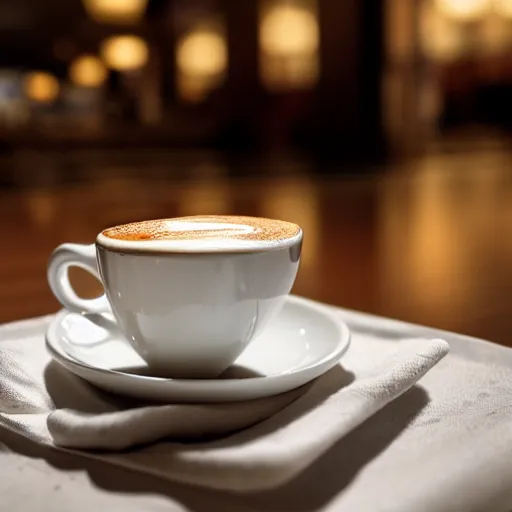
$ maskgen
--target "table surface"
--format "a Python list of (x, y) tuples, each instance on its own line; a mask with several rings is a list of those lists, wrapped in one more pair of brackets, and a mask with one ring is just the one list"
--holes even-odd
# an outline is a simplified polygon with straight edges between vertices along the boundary
[[(303, 257), (294, 292), (324, 302), (489, 339), (505, 345), (511, 345), (512, 319), (512, 154), (504, 148), (474, 146), (473, 151), (432, 153), (374, 174), (332, 175), (314, 173), (300, 162), (265, 162), (256, 174), (234, 177), (231, 171), (236, 165), (210, 155), (176, 155), (129, 151), (112, 155), (25, 153), (3, 158), (0, 163), (0, 220), (2, 259), (0, 270), (0, 323), (55, 312), (59, 307), (46, 284), (46, 266), (51, 249), (64, 241), (91, 243), (98, 231), (110, 225), (147, 218), (213, 213), (255, 215), (291, 220), (301, 225), (305, 233)], [(82, 295), (91, 296), (100, 292), (99, 283), (78, 269), (71, 276)]]
[[(431, 154), (373, 175), (337, 176), (318, 175), (299, 163), (266, 163), (257, 177), (232, 177), (229, 166), (213, 157), (134, 153), (103, 155), (25, 153), (0, 160), (0, 218), (2, 261), (0, 268), (0, 323), (54, 312), (60, 307), (47, 288), (45, 269), (51, 249), (65, 241), (90, 243), (105, 226), (145, 218), (210, 213), (231, 213), (275, 217), (298, 222), (305, 230), (304, 255), (294, 292), (328, 303), (478, 336), (511, 346), (512, 318), (508, 300), (512, 289), (512, 183), (512, 154), (500, 148), (473, 148), (471, 152)], [(145, 510), (210, 510), (219, 498), (218, 494), (172, 483), (54, 451), (3, 430), (0, 442), (0, 487), (8, 509), (19, 507), (19, 503), (49, 511), (74, 509)], [(338, 447), (345, 463), (341, 473), (328, 468), (329, 457), (311, 471), (323, 471), (322, 484), (311, 486), (308, 473), (300, 483), (301, 494), (293, 486), (268, 497), (284, 500), (280, 507), (265, 510), (297, 510), (297, 496), (303, 511), (329, 507), (340, 487), (366, 490), (380, 483), (379, 500), (385, 487), (391, 499), (411, 497), (409, 481), (376, 467), (373, 484), (363, 479), (372, 471), (372, 463), (389, 450), (390, 468), (399, 471), (398, 455), (422, 462), (410, 474), (440, 490), (452, 476), (470, 475), (459, 468), (423, 476), (420, 470), (428, 470), (425, 453), (418, 455), (394, 442), (402, 430), (389, 429), (395, 420), (409, 426), (411, 410), (389, 409), (392, 421), (366, 439), (363, 427)], [(442, 440), (437, 454), (446, 454), (445, 445), (460, 447), (460, 455), (450, 453), (442, 467), (463, 460), (462, 454), (470, 454), (479, 469), (462, 483), (464, 491), (449, 491), (450, 496), (467, 504), (479, 499), (488, 509), (501, 510), (491, 499), (510, 504), (509, 467), (510, 459), (509, 394), (482, 390), (473, 367), (468, 370), (476, 404), (495, 399), (503, 401), (502, 416), (487, 415), (487, 424), (481, 417), (473, 423), (488, 437), (475, 444), (474, 430), (466, 437), (453, 434), (458, 442)], [(102, 289), (94, 279), (77, 270), (72, 277), (82, 294), (92, 296)], [(427, 485), (420, 501), (427, 511), (434, 495)], [(239, 511), (244, 503), (238, 496), (226, 510)], [(431, 445), (415, 441), (411, 446), (428, 454)], [(476, 364), (485, 369), (485, 357), (475, 352)], [(505, 389), (509, 378), (495, 379), (491, 381)], [(413, 393), (404, 398), (406, 406), (418, 395)], [(487, 487), (483, 487), (482, 467), (486, 467)], [(463, 409), (471, 414), (471, 403), (464, 401)], [(431, 432), (445, 432), (436, 422)], [(442, 378), (429, 381), (440, 389)], [(492, 455), (494, 473), (488, 472)], [(245, 503), (252, 510), (257, 502)]]

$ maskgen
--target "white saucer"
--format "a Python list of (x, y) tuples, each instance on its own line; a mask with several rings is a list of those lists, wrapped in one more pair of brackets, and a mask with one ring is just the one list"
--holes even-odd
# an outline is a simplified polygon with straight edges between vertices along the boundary
[[(294, 389), (321, 375), (333, 367), (348, 348), (351, 335), (347, 326), (327, 310), (304, 299), (290, 296), (281, 311), (260, 336), (253, 341), (230, 369), (220, 379), (200, 380), (180, 380), (144, 375), (148, 370), (147, 365), (131, 347), (119, 331), (111, 317), (94, 315), (81, 315), (64, 310), (59, 313), (49, 327), (46, 337), (46, 345), (53, 358), (68, 370), (102, 389), (124, 395), (163, 402), (218, 402), (239, 401), (266, 397)], [(108, 329), (101, 324), (111, 324)]]

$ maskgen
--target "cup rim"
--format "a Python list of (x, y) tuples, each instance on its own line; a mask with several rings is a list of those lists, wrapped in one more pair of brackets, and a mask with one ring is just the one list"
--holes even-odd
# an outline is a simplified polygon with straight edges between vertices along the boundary
[(195, 240), (193, 244), (184, 244), (178, 240), (121, 240), (108, 237), (101, 232), (96, 237), (96, 246), (114, 252), (140, 254), (231, 254), (244, 254), (276, 251), (293, 247), (302, 242), (303, 236), (302, 228), (298, 226), (299, 230), (297, 234), (291, 237), (280, 240), (258, 241), (252, 240), (250, 241), (238, 240), (234, 244), (232, 240), (224, 242), (220, 240), (215, 241), (215, 245), (213, 245), (211, 240)]

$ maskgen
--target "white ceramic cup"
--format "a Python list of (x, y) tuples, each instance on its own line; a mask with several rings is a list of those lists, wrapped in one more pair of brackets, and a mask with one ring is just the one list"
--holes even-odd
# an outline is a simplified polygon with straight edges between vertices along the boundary
[[(66, 309), (80, 313), (97, 313), (112, 312), (126, 338), (155, 374), (178, 378), (215, 378), (230, 366), (278, 310), (291, 290), (298, 270), (302, 240), (301, 232), (296, 236), (272, 245), (234, 250), (217, 250), (212, 252), (168, 250), (165, 242), (144, 245), (145, 250), (138, 241), (112, 240), (100, 234), (93, 245), (62, 244), (53, 251), (48, 267), (48, 280), (53, 293)], [(105, 294), (95, 299), (84, 299), (77, 296), (70, 283), (67, 270), (71, 266), (81, 267), (97, 277), (103, 284)]]

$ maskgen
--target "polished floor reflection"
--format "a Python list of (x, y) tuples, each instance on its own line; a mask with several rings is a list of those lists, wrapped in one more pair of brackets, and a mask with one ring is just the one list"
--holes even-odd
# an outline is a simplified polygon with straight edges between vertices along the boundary
[[(92, 242), (97, 232), (106, 226), (147, 218), (216, 213), (268, 216), (296, 222), (305, 229), (304, 256), (294, 293), (338, 305), (466, 333), (512, 345), (512, 154), (502, 149), (481, 150), (470, 153), (434, 154), (376, 175), (350, 178), (314, 175), (299, 165), (267, 164), (258, 177), (234, 177), (229, 168), (214, 158), (204, 157), (193, 163), (179, 156), (118, 155), (114, 161), (99, 157), (88, 159), (31, 155), (3, 160), (1, 167), (6, 185), (0, 192), (0, 217), (2, 260), (0, 271), (0, 322), (49, 313), (59, 309), (46, 284), (45, 267), (51, 249), (63, 241)], [(100, 288), (94, 280), (77, 270), (72, 277), (85, 296), (96, 294)], [(169, 178), (173, 165), (177, 171)]]

